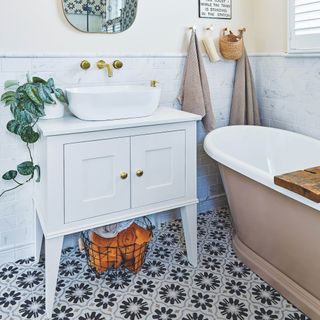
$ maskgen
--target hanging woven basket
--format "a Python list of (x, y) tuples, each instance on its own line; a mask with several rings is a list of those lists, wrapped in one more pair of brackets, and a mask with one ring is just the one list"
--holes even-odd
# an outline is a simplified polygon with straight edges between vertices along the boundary
[(228, 60), (237, 60), (241, 58), (243, 54), (244, 50), (243, 35), (241, 31), (238, 35), (234, 35), (230, 30), (230, 34), (225, 34), (226, 31), (224, 29), (222, 36), (221, 34), (219, 42), (220, 46), (220, 51), (223, 57)]

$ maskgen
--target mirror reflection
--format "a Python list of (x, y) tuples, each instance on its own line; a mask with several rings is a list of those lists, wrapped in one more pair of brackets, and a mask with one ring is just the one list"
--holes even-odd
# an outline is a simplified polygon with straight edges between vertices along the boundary
[(133, 23), (136, 17), (137, 5), (137, 0), (63, 0), (63, 6), (65, 15), (68, 21), (76, 28), (84, 32), (95, 33), (118, 33), (127, 30)]

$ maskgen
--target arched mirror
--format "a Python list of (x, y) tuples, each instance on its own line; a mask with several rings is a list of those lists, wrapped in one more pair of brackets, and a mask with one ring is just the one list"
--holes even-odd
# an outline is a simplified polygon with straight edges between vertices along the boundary
[(62, 0), (65, 15), (70, 24), (80, 31), (91, 33), (118, 33), (127, 30), (133, 23), (135, 19), (137, 10), (137, 0)]

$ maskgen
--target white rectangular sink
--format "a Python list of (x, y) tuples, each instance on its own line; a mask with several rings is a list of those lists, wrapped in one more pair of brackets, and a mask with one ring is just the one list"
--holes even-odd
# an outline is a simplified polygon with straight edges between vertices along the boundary
[(84, 87), (70, 88), (66, 90), (69, 102), (69, 109), (77, 118), (84, 120), (109, 120), (150, 116), (156, 110), (159, 105), (160, 99), (161, 89), (147, 86), (130, 85), (126, 86), (106, 86)]

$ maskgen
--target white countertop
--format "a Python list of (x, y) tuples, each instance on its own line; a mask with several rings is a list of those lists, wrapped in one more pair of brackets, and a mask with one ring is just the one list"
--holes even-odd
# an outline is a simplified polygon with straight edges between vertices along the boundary
[(144, 126), (174, 123), (194, 121), (201, 120), (201, 116), (167, 107), (159, 107), (153, 115), (146, 117), (126, 119), (102, 121), (87, 121), (81, 120), (72, 115), (69, 114), (62, 118), (50, 120), (40, 120), (38, 123), (38, 128), (43, 136), (49, 136), (70, 134), (97, 131)]

